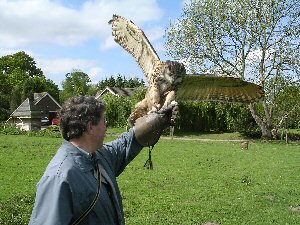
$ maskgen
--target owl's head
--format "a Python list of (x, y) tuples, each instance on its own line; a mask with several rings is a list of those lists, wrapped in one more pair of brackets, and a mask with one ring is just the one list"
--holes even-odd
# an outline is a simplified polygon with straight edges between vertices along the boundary
[(185, 68), (183, 64), (175, 61), (167, 61), (165, 62), (161, 62), (156, 71), (156, 77), (155, 82), (159, 88), (161, 93), (171, 90), (177, 90), (178, 87), (182, 81), (183, 77), (186, 73), (186, 72)]

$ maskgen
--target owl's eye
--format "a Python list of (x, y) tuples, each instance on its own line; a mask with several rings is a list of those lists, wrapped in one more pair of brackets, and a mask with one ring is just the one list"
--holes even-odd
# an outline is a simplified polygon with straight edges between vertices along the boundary
[(161, 76), (158, 78), (158, 81), (165, 81), (165, 78)]

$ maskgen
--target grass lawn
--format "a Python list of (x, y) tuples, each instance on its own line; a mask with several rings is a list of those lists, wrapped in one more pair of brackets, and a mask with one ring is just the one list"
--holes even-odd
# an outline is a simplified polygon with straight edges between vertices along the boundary
[[(155, 147), (152, 154), (154, 165), (154, 170), (149, 170), (143, 167), (148, 155), (147, 148), (127, 167), (125, 171), (118, 179), (123, 198), (126, 221), (128, 225), (155, 224), (201, 224), (211, 222), (224, 225), (241, 224), (300, 224), (300, 143), (292, 143), (287, 145), (282, 142), (272, 142), (250, 141), (249, 150), (242, 150), (240, 142), (211, 142), (171, 140), (162, 139)], [(48, 163), (63, 141), (59, 138), (54, 138), (0, 135), (0, 224), (27, 224), (33, 205), (36, 184), (42, 175)], [(112, 140), (109, 136), (106, 140)]]

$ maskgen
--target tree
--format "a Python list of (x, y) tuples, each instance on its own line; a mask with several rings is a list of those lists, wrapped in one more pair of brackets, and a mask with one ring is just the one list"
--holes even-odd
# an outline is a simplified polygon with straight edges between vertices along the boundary
[(55, 84), (52, 80), (48, 79), (45, 82), (45, 87), (44, 91), (48, 92), (55, 100), (59, 102), (59, 98), (60, 100), (59, 96), (60, 94), (59, 90), (58, 85)]
[(29, 78), (25, 80), (22, 86), (23, 93), (22, 94), (22, 98), (23, 100), (27, 98), (33, 100), (34, 94), (35, 93), (39, 93), (44, 91), (45, 89), (45, 79), (43, 78), (37, 77), (33, 77), (35, 78)]
[(11, 112), (15, 110), (22, 102), (21, 94), (20, 89), (18, 86), (15, 86), (12, 91), (11, 95), (10, 104), (10, 110)]
[(116, 96), (109, 93), (103, 96), (103, 100), (105, 101), (106, 105), (106, 117), (108, 124), (108, 126), (117, 127), (123, 127), (127, 125), (127, 119), (129, 116), (131, 112), (131, 99), (125, 96)]
[(61, 98), (61, 102), (63, 102), (71, 97), (78, 95), (85, 95), (87, 94), (89, 90), (89, 86), (91, 81), (88, 75), (85, 73), (79, 70), (74, 70), (70, 73), (67, 73), (66, 75), (66, 79), (62, 81), (62, 85), (63, 89)]
[(23, 52), (18, 52), (14, 54), (1, 57), (0, 60), (0, 76), (1, 82), (4, 86), (1, 86), (1, 91), (5, 91), (4, 90), (8, 91), (9, 94), (11, 90), (12, 90), (14, 86), (22, 86), (23, 82), (27, 79), (29, 78), (40, 77), (44, 77), (44, 76), (40, 68), (36, 67), (36, 64), (33, 58), (28, 55), (25, 52), (21, 51)]
[(11, 55), (7, 55), (0, 58), (0, 92), (1, 98), (4, 102), (1, 107), (2, 107), (2, 112), (5, 112), (5, 116), (1, 116), (1, 120), (6, 118), (22, 101), (28, 97), (32, 97), (34, 92), (41, 92), (46, 91), (50, 93), (54, 98), (59, 99), (59, 91), (58, 86), (54, 84), (52, 80), (46, 80), (41, 69), (37, 67), (35, 62), (33, 58), (25, 53), (26, 52), (21, 51)]
[(112, 75), (104, 80), (99, 81), (97, 85), (97, 88), (101, 90), (105, 89), (107, 86), (109, 87), (113, 87), (130, 88), (143, 87), (145, 86), (145, 82), (141, 79), (137, 78), (129, 78), (128, 81), (125, 77), (121, 78), (123, 77), (119, 74), (116, 79)]
[(276, 108), (277, 109), (273, 111), (272, 117), (274, 118), (275, 123), (278, 128), (280, 127), (289, 128), (299, 128), (300, 122), (300, 83), (294, 82), (290, 82), (284, 80), (284, 79), (280, 79), (277, 81), (272, 83), (276, 83), (276, 86), (281, 86), (281, 88), (279, 88), (278, 92), (274, 91), (274, 100)]
[(116, 81), (114, 77), (112, 75), (107, 81), (108, 86), (111, 87), (115, 87)]
[(262, 86), (266, 92), (266, 99), (260, 104), (249, 104), (249, 108), (254, 119), (261, 129), (263, 137), (270, 138), (273, 125), (272, 110), (275, 110), (274, 99), (270, 98), (270, 93), (267, 87), (267, 82), (276, 76), (290, 78), (287, 80), (294, 80), (299, 78), (299, 72), (300, 62), (299, 51), (300, 3), (296, 0), (238, 0), (234, 1), (218, 0), (213, 1), (209, 0), (191, 0), (190, 4), (185, 5), (181, 18), (175, 23), (171, 24), (168, 34), (166, 46), (169, 55), (176, 59), (182, 59), (186, 62), (189, 71), (195, 73), (220, 73), (241, 78), (255, 82)]
[(0, 92), (0, 121), (3, 121), (7, 119), (9, 115), (9, 100), (8, 96)]
[(124, 87), (124, 82), (125, 78), (124, 80), (120, 74), (118, 74), (118, 75), (115, 82), (115, 87)]

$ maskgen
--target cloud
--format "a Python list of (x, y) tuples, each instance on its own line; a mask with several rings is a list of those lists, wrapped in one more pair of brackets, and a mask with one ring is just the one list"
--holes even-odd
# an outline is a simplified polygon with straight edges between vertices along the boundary
[[(93, 0), (77, 1), (55, 0), (0, 0), (0, 56), (13, 54), (19, 51), (24, 51), (35, 59), (38, 67), (42, 69), (46, 77), (51, 79), (58, 84), (65, 78), (65, 74), (70, 72), (74, 69), (79, 69), (88, 74), (93, 81), (100, 79), (108, 74), (114, 74), (117, 69), (107, 66), (103, 70), (101, 62), (107, 62), (102, 65), (109, 65), (108, 60), (117, 60), (116, 58), (108, 59), (112, 54), (109, 49), (113, 48), (121, 53), (125, 51), (114, 42), (111, 32), (111, 28), (108, 23), (114, 13), (134, 21), (138, 26), (142, 28), (153, 45), (161, 53), (163, 52), (162, 39), (164, 32), (164, 26), (167, 23), (165, 13), (159, 5), (161, 2), (157, 0)], [(132, 70), (124, 61), (124, 73), (135, 74), (138, 67), (136, 64)], [(98, 52), (103, 49), (107, 52)], [(131, 60), (129, 54), (127, 59)]]
[(36, 60), (37, 66), (41, 68), (47, 78), (50, 77), (61, 88), (61, 82), (66, 78), (65, 76), (66, 74), (71, 72), (75, 69), (82, 71), (88, 75), (93, 83), (97, 83), (100, 80), (103, 70), (104, 69), (98, 66), (96, 61), (94, 60), (79, 59), (63, 58), (56, 58), (54, 59), (44, 59)]
[(100, 49), (103, 50), (104, 50), (117, 47), (118, 46), (117, 44), (112, 37), (108, 36), (110, 37), (105, 38), (105, 39), (101, 44)]
[(87, 74), (88, 74), (92, 82), (93, 83), (97, 83), (100, 79), (101, 81), (101, 77), (103, 70), (103, 68), (97, 67), (93, 67), (89, 68), (89, 70)]
[(13, 1), (7, 0), (2, 0), (0, 3), (0, 47), (11, 48), (25, 47), (31, 44), (37, 45), (46, 43), (67, 46), (77, 45), (91, 38), (98, 38), (104, 40), (109, 37), (111, 33), (110, 28), (107, 23), (113, 14), (119, 14), (125, 17), (129, 17), (137, 23), (143, 23), (149, 21), (157, 20), (162, 17), (162, 12), (155, 0), (105, 0), (85, 1), (80, 5), (72, 5), (72, 1), (66, 5), (61, 1), (47, 0), (31, 1), (17, 0)]
[(28, 49), (2, 49), (4, 48), (0, 49), (0, 57), (8, 55), (11, 55), (21, 51), (27, 52), (25, 53), (29, 55), (29, 56), (33, 56), (34, 54), (32, 50)]
[(37, 66), (43, 68), (44, 75), (45, 74), (60, 74), (63, 76), (68, 73), (73, 71), (71, 70), (75, 69), (78, 69), (83, 71), (84, 73), (88, 69), (92, 68), (96, 66), (96, 62), (92, 60), (81, 59), (61, 58), (58, 58), (54, 59), (43, 59), (37, 60)]

